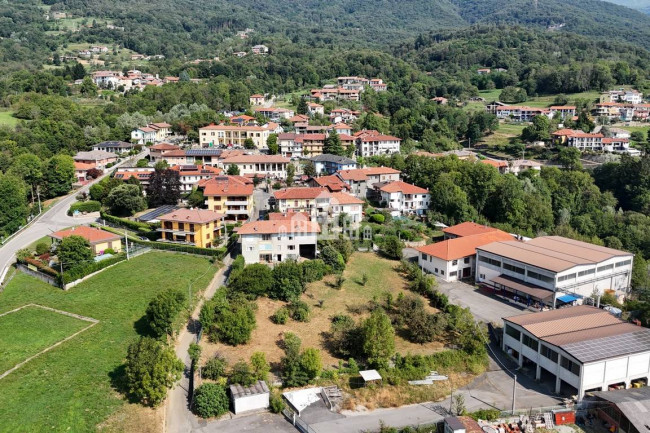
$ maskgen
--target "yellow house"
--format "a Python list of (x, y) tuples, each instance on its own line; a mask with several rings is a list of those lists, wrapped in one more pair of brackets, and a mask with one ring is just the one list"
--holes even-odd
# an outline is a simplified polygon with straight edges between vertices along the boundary
[(49, 235), (55, 242), (60, 241), (69, 236), (80, 236), (88, 241), (93, 254), (102, 256), (107, 249), (111, 249), (117, 253), (122, 252), (121, 236), (102, 230), (84, 226), (80, 226), (55, 232)]
[(253, 196), (254, 186), (247, 180), (239, 176), (219, 176), (204, 181), (199, 184), (205, 198), (205, 203), (210, 211), (222, 213), (226, 215), (226, 219), (231, 220), (245, 220), (250, 218), (253, 213), (254, 201)]
[(161, 227), (157, 230), (161, 232), (161, 241), (177, 243), (194, 246), (202, 248), (210, 248), (220, 243), (219, 241), (222, 231), (222, 221), (225, 216), (224, 214), (202, 209), (178, 209), (157, 218), (161, 221)]
[(264, 127), (258, 126), (218, 125), (212, 124), (199, 129), (199, 140), (202, 147), (215, 147), (232, 145), (235, 146), (244, 147), (246, 139), (251, 138), (256, 148), (261, 149), (267, 149), (267, 139), (272, 131)]

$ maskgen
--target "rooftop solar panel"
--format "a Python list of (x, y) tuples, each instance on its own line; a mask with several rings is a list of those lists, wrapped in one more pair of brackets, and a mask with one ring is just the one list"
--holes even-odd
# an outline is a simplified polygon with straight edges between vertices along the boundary
[(585, 363), (637, 353), (650, 351), (650, 329), (639, 328), (639, 331), (625, 334), (605, 337), (562, 345), (560, 347), (581, 362)]
[(178, 209), (178, 206), (170, 205), (164, 205), (153, 210), (137, 218), (140, 221), (145, 222), (153, 220), (160, 216)]
[(222, 153), (222, 149), (205, 148), (207, 149), (192, 149), (186, 150), (186, 156), (218, 156)]

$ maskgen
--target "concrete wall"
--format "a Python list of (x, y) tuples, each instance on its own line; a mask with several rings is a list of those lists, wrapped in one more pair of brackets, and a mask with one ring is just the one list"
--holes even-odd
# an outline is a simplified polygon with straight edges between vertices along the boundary
[(244, 412), (256, 410), (260, 410), (265, 409), (269, 407), (269, 393), (263, 393), (265, 394), (260, 394), (248, 396), (244, 396), (233, 400), (233, 405), (234, 413), (237, 414)]

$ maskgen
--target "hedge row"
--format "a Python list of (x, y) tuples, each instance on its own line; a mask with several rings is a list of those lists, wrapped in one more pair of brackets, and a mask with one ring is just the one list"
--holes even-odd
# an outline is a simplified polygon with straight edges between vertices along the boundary
[(101, 203), (98, 201), (89, 200), (89, 201), (80, 202), (76, 202), (71, 205), (68, 211), (68, 215), (73, 215), (74, 211), (85, 212), (97, 212), (101, 210)]
[(94, 262), (77, 266), (63, 272), (62, 281), (64, 285), (77, 280), (107, 267), (113, 264), (117, 263), (126, 259), (126, 256), (123, 252), (110, 258), (102, 260), (98, 262)]
[(32, 265), (36, 267), (40, 271), (44, 273), (54, 277), (59, 278), (60, 274), (52, 268), (44, 264), (40, 261), (36, 259), (29, 257), (24, 259), (17, 259), (18, 262), (27, 265)]
[(104, 212), (101, 212), (100, 217), (106, 221), (132, 230), (139, 231), (150, 231), (160, 227), (160, 223), (144, 223), (130, 220), (125, 218), (121, 218), (114, 216), (108, 214)]
[(134, 243), (149, 247), (154, 249), (174, 251), (216, 257), (220, 259), (225, 256), (227, 249), (225, 248), (216, 248), (212, 249), (206, 248), (202, 248), (186, 245), (171, 243), (151, 241), (145, 241), (138, 239), (130, 238), (129, 240)]

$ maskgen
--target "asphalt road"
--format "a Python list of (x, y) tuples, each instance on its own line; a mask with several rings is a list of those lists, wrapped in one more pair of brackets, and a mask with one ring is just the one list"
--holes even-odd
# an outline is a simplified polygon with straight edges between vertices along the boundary
[[(107, 173), (70, 194), (61, 198), (46, 212), (39, 217), (28, 227), (24, 229), (3, 245), (0, 249), (0, 274), (1, 276), (5, 268), (14, 263), (16, 252), (43, 237), (55, 231), (75, 225), (85, 224), (96, 220), (92, 217), (71, 217), (66, 215), (70, 205), (76, 201), (76, 195), (82, 192), (87, 192), (91, 185), (108, 176), (110, 172)], [(116, 168), (126, 164), (130, 161), (142, 158), (147, 154), (148, 150), (146, 150), (130, 159), (125, 160), (113, 167)]]

